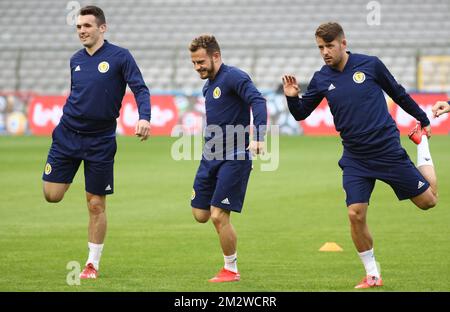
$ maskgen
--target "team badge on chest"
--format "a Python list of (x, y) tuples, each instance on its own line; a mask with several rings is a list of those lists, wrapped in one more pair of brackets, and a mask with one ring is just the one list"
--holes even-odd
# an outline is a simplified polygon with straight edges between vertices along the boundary
[(218, 87), (216, 87), (213, 91), (213, 97), (214, 99), (218, 99), (221, 95), (221, 89)]
[(360, 84), (364, 82), (366, 77), (365, 78), (365, 74), (363, 72), (357, 71), (359, 72), (355, 72), (353, 76), (353, 81), (356, 83)]
[(102, 61), (104, 62), (99, 63), (98, 67), (98, 71), (101, 73), (106, 73), (109, 69), (109, 63), (105, 61)]

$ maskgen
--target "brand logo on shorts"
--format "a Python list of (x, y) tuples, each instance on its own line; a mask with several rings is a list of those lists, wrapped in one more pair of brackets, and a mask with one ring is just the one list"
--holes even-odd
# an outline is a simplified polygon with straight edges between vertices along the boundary
[(48, 175), (52, 172), (52, 168), (50, 164), (48, 163), (46, 163), (45, 167), (45, 171), (44, 171), (46, 175)]
[(353, 76), (353, 80), (354, 82), (359, 84), (364, 82), (366, 77), (365, 78), (365, 74), (363, 72), (357, 71), (359, 72), (355, 72)]
[(110, 185), (108, 184), (106, 188), (105, 187), (105, 191), (111, 191), (112, 189)]
[(421, 181), (419, 181), (418, 184), (418, 189), (419, 189), (425, 185), (425, 183)]
[(192, 191), (191, 200), (194, 200), (196, 195), (196, 193), (194, 189)]
[(230, 205), (229, 199), (227, 198), (224, 199), (220, 202), (223, 204)]
[(213, 97), (214, 99), (218, 99), (221, 95), (221, 89), (218, 87), (216, 87), (213, 92)]
[(106, 73), (109, 69), (109, 63), (105, 61), (102, 61), (104, 62), (99, 63), (98, 67), (98, 71), (101, 73)]

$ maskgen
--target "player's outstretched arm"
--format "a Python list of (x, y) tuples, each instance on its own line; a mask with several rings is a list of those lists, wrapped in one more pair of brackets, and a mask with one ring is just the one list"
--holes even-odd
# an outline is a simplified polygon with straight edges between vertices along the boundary
[(299, 97), (300, 89), (297, 81), (295, 76), (291, 75), (284, 75), (282, 78), (284, 94), (286, 95), (287, 102), (289, 110), (292, 116), (297, 120), (303, 120), (307, 118), (318, 105), (319, 105), (323, 98), (323, 94), (318, 90), (314, 77), (311, 81), (305, 94), (301, 98)]
[(284, 75), (282, 78), (284, 94), (287, 96), (292, 97), (298, 97), (299, 95), (300, 89), (297, 82), (296, 77), (291, 75)]
[(144, 119), (140, 119), (137, 123), (135, 129), (135, 135), (140, 138), (141, 141), (147, 140), (147, 139), (150, 134), (150, 123), (149, 121)]
[(442, 101), (438, 101), (432, 108), (433, 115), (435, 118), (438, 117), (443, 114), (450, 112), (450, 105), (448, 102)]

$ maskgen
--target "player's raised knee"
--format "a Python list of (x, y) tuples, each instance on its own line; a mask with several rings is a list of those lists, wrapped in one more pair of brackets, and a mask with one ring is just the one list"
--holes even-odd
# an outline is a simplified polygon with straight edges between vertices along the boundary
[(44, 181), (43, 188), (44, 198), (45, 198), (47, 202), (54, 203), (60, 202), (63, 198), (66, 191), (69, 187), (69, 184), (55, 183)]
[(436, 206), (437, 202), (437, 198), (435, 197), (431, 197), (426, 200), (423, 201), (417, 205), (420, 209), (425, 210), (431, 209), (432, 208)]
[(194, 215), (195, 220), (200, 223), (206, 223), (209, 219), (209, 217), (207, 216), (200, 216)]
[(210, 216), (206, 214), (193, 214), (195, 220), (200, 223), (205, 223), (209, 220)]
[(438, 196), (429, 188), (428, 190), (420, 195), (413, 198), (412, 199), (412, 200), (417, 207), (423, 210), (427, 210), (432, 208), (435, 207), (438, 201)]
[(192, 213), (194, 217), (195, 220), (200, 223), (205, 223), (209, 220), (210, 216), (210, 212), (207, 210), (205, 210), (197, 208), (192, 208)]
[(46, 201), (51, 203), (55, 203), (60, 202), (63, 198), (64, 196), (65, 195), (58, 192), (50, 191), (44, 189), (44, 196)]

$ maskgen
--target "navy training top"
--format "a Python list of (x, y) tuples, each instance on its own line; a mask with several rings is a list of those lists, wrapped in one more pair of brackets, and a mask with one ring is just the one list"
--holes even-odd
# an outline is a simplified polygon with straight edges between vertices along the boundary
[(115, 133), (116, 123), (125, 93), (127, 83), (134, 94), (137, 103), (139, 114), (139, 119), (144, 119), (150, 121), (151, 111), (149, 90), (145, 84), (141, 73), (132, 55), (128, 50), (112, 44), (105, 40), (103, 44), (91, 57), (84, 48), (75, 53), (70, 60), (71, 80), (71, 90), (63, 109), (63, 115), (60, 122), (72, 130), (81, 133), (98, 135)]
[[(223, 146), (223, 156), (235, 155), (245, 153), (244, 146), (247, 147), (249, 143), (249, 131), (245, 131), (242, 136), (239, 129), (244, 129), (249, 130), (251, 116), (249, 111), (252, 110), (254, 127), (253, 132), (254, 139), (258, 141), (264, 141), (264, 136), (266, 131), (267, 119), (267, 115), (266, 100), (254, 85), (248, 74), (238, 68), (222, 64), (213, 80), (208, 79), (203, 88), (203, 94), (205, 98), (207, 130), (205, 134), (205, 148), (220, 154)], [(227, 144), (227, 140), (233, 140), (234, 144)], [(220, 137), (218, 131), (222, 132)]]
[(344, 148), (344, 155), (359, 158), (386, 156), (394, 156), (405, 153), (400, 144), (400, 136), (394, 120), (389, 113), (383, 90), (404, 110), (421, 122), (422, 127), (428, 126), (430, 122), (426, 114), (394, 78), (378, 57), (359, 54), (354, 54), (347, 52), (350, 56), (342, 72), (338, 71), (327, 65), (323, 66), (320, 71), (315, 73), (303, 97), (287, 97), (288, 108), (296, 120), (302, 120), (308, 117), (311, 113), (320, 103), (324, 97), (327, 99), (330, 110), (333, 116), (336, 129), (340, 134)]

